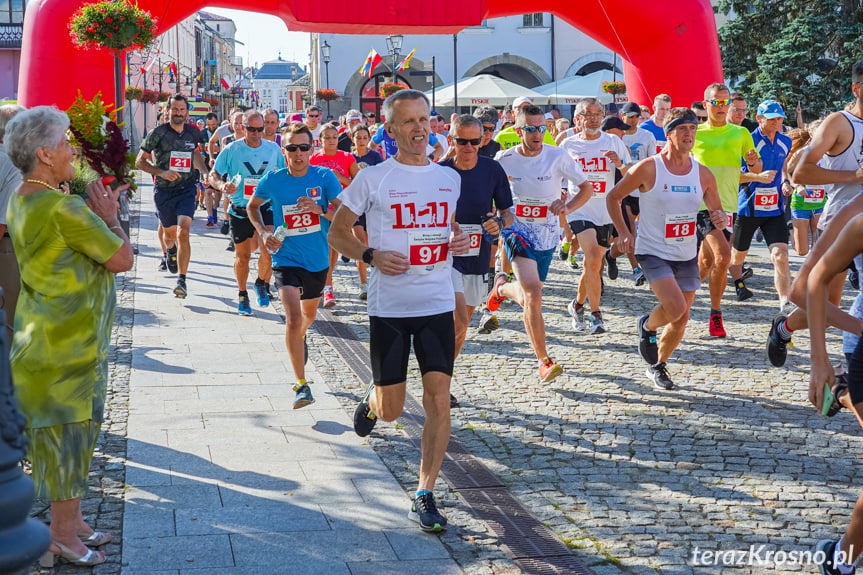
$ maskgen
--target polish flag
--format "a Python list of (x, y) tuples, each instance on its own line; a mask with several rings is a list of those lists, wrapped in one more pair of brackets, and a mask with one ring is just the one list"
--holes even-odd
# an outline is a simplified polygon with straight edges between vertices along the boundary
[(227, 90), (230, 90), (231, 86), (226, 76), (223, 76), (220, 81), (221, 81), (221, 85)]

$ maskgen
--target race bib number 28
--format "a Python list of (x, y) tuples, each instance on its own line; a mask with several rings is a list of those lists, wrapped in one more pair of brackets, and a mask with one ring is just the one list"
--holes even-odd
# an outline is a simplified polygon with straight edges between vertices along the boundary
[(286, 236), (298, 236), (321, 231), (320, 216), (309, 212), (301, 212), (296, 204), (284, 205), (282, 208), (284, 221), (284, 225), (286, 229)]

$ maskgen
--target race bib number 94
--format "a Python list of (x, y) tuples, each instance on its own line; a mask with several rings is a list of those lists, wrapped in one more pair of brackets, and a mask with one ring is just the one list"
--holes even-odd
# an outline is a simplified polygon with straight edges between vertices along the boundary
[(778, 190), (775, 188), (765, 188), (756, 190), (754, 205), (755, 211), (773, 211), (777, 209), (778, 203)]
[(515, 214), (518, 219), (525, 223), (536, 223), (543, 224), (547, 222), (549, 205), (545, 200), (530, 198), (519, 198), (515, 208)]
[(438, 230), (422, 230), (409, 232), (409, 258), (410, 268), (407, 273), (421, 275), (430, 273), (446, 266), (449, 246), (449, 229), (440, 229)]
[(309, 212), (301, 212), (296, 204), (282, 206), (284, 226), (287, 230), (285, 236), (299, 236), (321, 231), (320, 216)]

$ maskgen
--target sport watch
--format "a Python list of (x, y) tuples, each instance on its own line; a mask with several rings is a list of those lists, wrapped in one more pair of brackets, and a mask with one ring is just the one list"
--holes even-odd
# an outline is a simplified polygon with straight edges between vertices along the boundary
[(374, 254), (376, 250), (372, 248), (368, 248), (363, 252), (362, 257), (363, 262), (368, 265), (373, 266), (372, 261)]

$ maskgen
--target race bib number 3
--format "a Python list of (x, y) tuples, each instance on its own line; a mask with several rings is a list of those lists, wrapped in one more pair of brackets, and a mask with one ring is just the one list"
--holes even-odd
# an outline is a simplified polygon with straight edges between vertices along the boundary
[(296, 204), (291, 205), (286, 205), (282, 207), (284, 221), (284, 225), (286, 229), (286, 236), (299, 236), (321, 231), (320, 216), (309, 212), (301, 212)]
[(170, 158), (170, 169), (177, 172), (184, 173), (188, 173), (191, 171), (192, 163), (192, 152), (186, 152), (172, 151)]
[(250, 199), (253, 195), (256, 189), (260, 179), (245, 178), (243, 184), (243, 194), (246, 199)]
[(408, 273), (418, 275), (427, 274), (446, 267), (449, 244), (449, 229), (440, 229), (438, 230), (422, 230), (409, 232), (409, 258), (410, 268)]
[(667, 214), (665, 220), (665, 244), (674, 244), (689, 243), (695, 241), (695, 230), (696, 214)]
[(532, 223), (545, 224), (547, 221), (549, 204), (544, 200), (529, 198), (520, 198), (516, 204), (515, 215), (521, 221), (525, 223)]
[(456, 257), (474, 257), (479, 255), (482, 238), (483, 227), (479, 224), (460, 224), (460, 227), (463, 232), (469, 235), (470, 241), (468, 252), (459, 256), (453, 256)]
[(770, 188), (757, 189), (755, 194), (754, 207), (755, 211), (773, 211), (777, 209), (778, 203), (778, 192), (776, 187)]
[(821, 203), (825, 198), (825, 190), (824, 186), (810, 186), (805, 189), (804, 203)]

